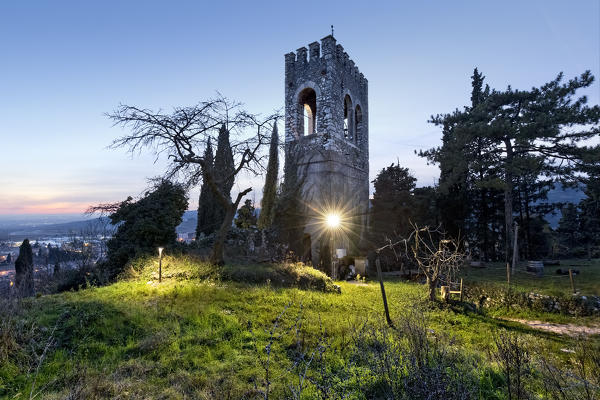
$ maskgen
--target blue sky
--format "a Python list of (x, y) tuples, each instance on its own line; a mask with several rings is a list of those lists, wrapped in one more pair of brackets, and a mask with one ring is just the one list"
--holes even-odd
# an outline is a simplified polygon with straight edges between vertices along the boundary
[[(491, 87), (504, 88), (509, 84), (524, 89), (550, 81), (562, 70), (568, 78), (589, 69), (600, 78), (600, 1), (536, 1), (316, 2), (304, 0), (300, 2), (152, 2), (8, 1), (0, 3), (0, 138), (2, 153), (0, 179), (0, 214), (79, 212), (94, 203), (116, 201), (141, 193), (148, 178), (162, 173), (165, 163), (148, 155), (132, 158), (122, 150), (109, 150), (105, 147), (122, 132), (103, 115), (122, 103), (168, 110), (173, 106), (193, 104), (214, 95), (216, 89), (228, 97), (244, 102), (250, 111), (266, 113), (283, 106), (284, 54), (328, 35), (333, 23), (336, 36), (369, 81), (371, 180), (381, 168), (397, 160), (415, 173), (421, 185), (430, 185), (438, 178), (438, 171), (412, 152), (438, 145), (441, 135), (438, 128), (426, 122), (431, 114), (447, 112), (469, 103), (470, 76), (475, 65), (485, 74)], [(600, 103), (600, 87), (597, 82), (587, 92), (591, 104)], [(255, 199), (261, 198), (260, 180), (253, 180)], [(190, 194), (192, 208), (196, 207), (197, 189)]]

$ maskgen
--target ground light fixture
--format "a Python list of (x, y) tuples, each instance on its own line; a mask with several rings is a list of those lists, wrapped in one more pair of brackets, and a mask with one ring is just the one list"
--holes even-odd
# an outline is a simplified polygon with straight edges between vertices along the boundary
[(163, 247), (159, 247), (158, 249), (159, 255), (159, 282), (163, 281), (162, 280), (162, 254), (164, 249)]

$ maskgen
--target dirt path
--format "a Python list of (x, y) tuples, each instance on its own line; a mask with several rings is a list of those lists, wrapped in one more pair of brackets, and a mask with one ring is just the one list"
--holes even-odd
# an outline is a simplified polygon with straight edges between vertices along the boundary
[(554, 333), (571, 336), (573, 337), (581, 335), (600, 335), (600, 326), (587, 326), (571, 324), (561, 324), (545, 322), (534, 320), (530, 320), (506, 318), (506, 320), (524, 324), (532, 328), (547, 331)]

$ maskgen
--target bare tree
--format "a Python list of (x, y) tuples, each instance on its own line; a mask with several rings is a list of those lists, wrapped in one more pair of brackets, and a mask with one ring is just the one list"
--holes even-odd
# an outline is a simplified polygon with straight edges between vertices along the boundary
[(422, 273), (426, 276), (430, 300), (435, 300), (435, 292), (437, 285), (441, 282), (445, 282), (449, 284), (450, 278), (464, 261), (464, 253), (460, 251), (458, 242), (452, 239), (446, 238), (445, 233), (438, 230), (432, 231), (429, 227), (419, 228), (414, 224), (414, 238), (411, 248), (413, 256), (419, 267)]
[[(157, 157), (166, 154), (171, 163), (165, 174), (168, 179), (179, 177), (185, 179), (188, 187), (198, 184), (201, 179), (212, 191), (225, 210), (225, 218), (217, 233), (210, 258), (211, 263), (224, 264), (224, 243), (239, 204), (243, 197), (251, 191), (251, 187), (241, 190), (233, 201), (221, 188), (221, 182), (233, 180), (243, 171), (256, 175), (261, 174), (264, 170), (263, 165), (267, 155), (262, 152), (263, 145), (268, 144), (272, 126), (280, 116), (277, 112), (262, 119), (259, 115), (247, 113), (239, 103), (233, 102), (219, 95), (218, 97), (189, 107), (176, 107), (171, 114), (121, 104), (109, 117), (115, 124), (130, 128), (131, 132), (112, 142), (112, 148), (126, 147), (132, 153), (138, 153), (145, 148), (151, 149)], [(231, 146), (235, 165), (232, 173), (221, 178), (204, 159), (204, 149), (209, 139), (216, 140), (219, 129), (227, 129), (234, 138), (231, 142)]]
[(435, 291), (439, 283), (450, 283), (451, 278), (464, 261), (465, 255), (459, 246), (460, 241), (449, 238), (446, 235), (440, 228), (433, 229), (428, 226), (420, 227), (418, 225), (411, 223), (412, 231), (408, 238), (399, 240), (393, 243), (390, 239), (388, 244), (378, 249), (377, 253), (388, 247), (393, 250), (398, 259), (399, 253), (403, 251), (408, 258), (416, 263), (419, 269), (425, 276), (427, 280), (429, 299), (435, 301)]

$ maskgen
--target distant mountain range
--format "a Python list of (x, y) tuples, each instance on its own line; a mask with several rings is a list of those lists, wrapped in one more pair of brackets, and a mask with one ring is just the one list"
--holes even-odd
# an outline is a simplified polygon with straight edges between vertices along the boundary
[(83, 232), (90, 232), (95, 231), (100, 234), (102, 230), (112, 230), (113, 228), (107, 217), (102, 217), (98, 218), (92, 218), (67, 222), (56, 223), (46, 222), (23, 221), (15, 220), (11, 222), (0, 221), (0, 240), (6, 240), (8, 239), (18, 241), (27, 238), (31, 239), (67, 236), (73, 234), (78, 235)]
[[(548, 203), (572, 203), (577, 204), (586, 196), (581, 189), (567, 188), (559, 188), (551, 190), (548, 194)], [(561, 217), (561, 213), (559, 209), (555, 214), (547, 214), (545, 218), (553, 229), (558, 228), (558, 223)]]
[[(113, 228), (107, 217), (81, 219), (81, 215), (76, 214), (71, 216), (39, 216), (36, 220), (36, 216), (28, 215), (21, 218), (14, 216), (0, 218), (0, 241), (5, 240), (10, 240), (19, 241), (25, 238), (35, 239), (39, 238), (58, 237), (74, 234), (78, 235), (83, 232), (88, 232), (92, 230), (99, 232), (105, 229), (111, 230)], [(182, 217), (183, 221), (177, 228), (178, 233), (195, 232), (197, 221), (197, 211), (186, 211)], [(71, 218), (70, 222), (51, 222), (56, 220), (60, 221), (66, 218)]]
[[(98, 230), (108, 225), (107, 217), (82, 219), (82, 215), (76, 214), (71, 215), (54, 215), (50, 216), (38, 215), (12, 216), (0, 216), (0, 240), (20, 240), (27, 238), (33, 239), (47, 237), (57, 237), (75, 234), (94, 228)], [(567, 189), (560, 188), (549, 191), (548, 202), (573, 203), (577, 204), (585, 196), (581, 189)], [(197, 210), (190, 210), (185, 212), (182, 218), (182, 222), (177, 228), (177, 233), (184, 233), (195, 232), (197, 221)], [(549, 214), (545, 217), (552, 228), (556, 228), (562, 215), (558, 210), (554, 215)]]

